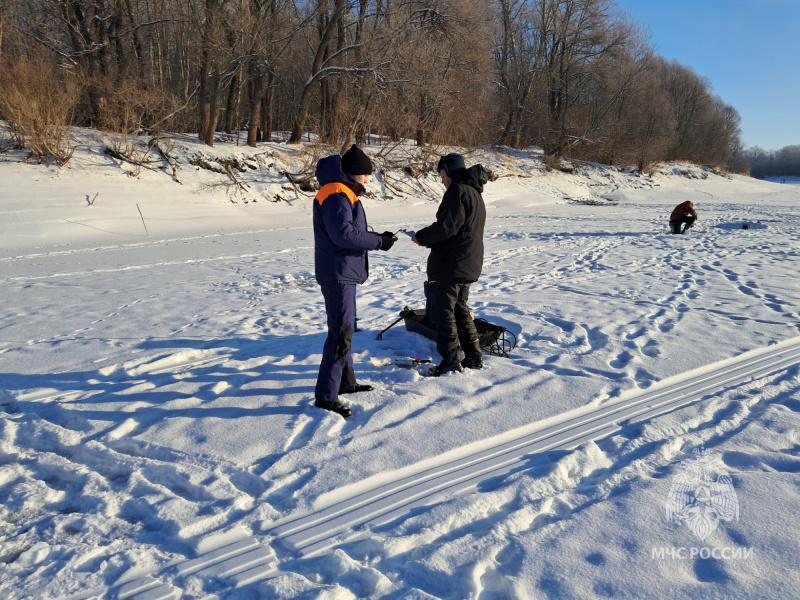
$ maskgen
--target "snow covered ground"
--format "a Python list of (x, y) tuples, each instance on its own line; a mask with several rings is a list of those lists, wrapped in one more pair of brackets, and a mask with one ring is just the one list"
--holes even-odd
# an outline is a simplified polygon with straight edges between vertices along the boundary
[[(311, 406), (324, 334), (323, 299), (314, 281), (310, 198), (280, 174), (311, 164), (313, 148), (270, 144), (251, 149), (220, 141), (213, 150), (185, 137), (171, 143), (176, 169), (160, 161), (141, 168), (109, 157), (91, 132), (81, 132), (81, 143), (67, 168), (25, 163), (13, 150), (0, 155), (0, 588), (2, 598), (476, 598), (794, 598), (800, 581), (797, 514), (800, 510), (800, 247), (800, 187), (713, 174), (692, 165), (666, 165), (641, 178), (628, 170), (577, 164), (573, 173), (543, 171), (538, 151), (475, 152), (467, 163), (482, 162), (498, 177), (485, 191), (488, 213), (484, 274), (470, 294), (476, 315), (508, 327), (519, 340), (510, 358), (488, 357), (486, 369), (434, 379), (381, 363), (396, 357), (436, 358), (433, 342), (397, 326), (375, 339), (405, 305), (422, 308), (426, 251), (401, 238), (391, 251), (370, 254), (371, 278), (359, 290), (360, 331), (353, 340), (357, 375), (376, 390), (346, 398), (356, 415), (347, 421)], [(442, 189), (432, 174), (414, 181), (398, 166), (378, 175), (363, 203), (375, 230), (415, 229), (432, 221)], [(701, 219), (685, 236), (669, 235), (666, 220), (673, 206), (692, 199)], [(396, 166), (417, 151), (400, 147), (389, 157)]]
[(796, 185), (800, 184), (800, 177), (796, 176), (785, 176), (781, 177), (768, 177), (764, 180), (775, 183), (790, 184)]

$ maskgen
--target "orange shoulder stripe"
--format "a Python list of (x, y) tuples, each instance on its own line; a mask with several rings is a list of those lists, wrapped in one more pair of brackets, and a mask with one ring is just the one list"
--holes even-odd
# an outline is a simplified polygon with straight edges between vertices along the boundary
[(356, 195), (347, 185), (340, 183), (329, 183), (322, 187), (315, 196), (315, 199), (319, 202), (320, 206), (330, 195), (343, 192), (354, 205), (358, 200)]

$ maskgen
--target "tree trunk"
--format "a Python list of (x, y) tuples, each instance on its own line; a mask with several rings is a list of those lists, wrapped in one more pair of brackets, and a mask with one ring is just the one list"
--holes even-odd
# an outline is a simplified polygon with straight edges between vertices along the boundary
[(207, 126), (203, 134), (203, 141), (209, 146), (213, 147), (215, 134), (217, 127), (220, 113), (218, 87), (219, 83), (219, 72), (214, 68), (209, 83), (210, 96), (207, 102), (208, 106), (208, 117)]
[(249, 70), (249, 97), (250, 105), (248, 125), (247, 145), (251, 147), (256, 147), (258, 138), (260, 122), (263, 93), (263, 77), (258, 71), (255, 62), (251, 62)]
[(240, 77), (238, 73), (232, 78), (228, 92), (225, 113), (225, 131), (230, 134), (238, 130), (239, 126), (238, 112), (239, 98), (239, 85)]
[(272, 138), (272, 133), (275, 109), (274, 103), (275, 91), (274, 82), (275, 76), (275, 72), (270, 70), (267, 77), (267, 82), (262, 103), (262, 121), (263, 140), (269, 142)]
[(311, 101), (310, 85), (306, 85), (303, 90), (293, 128), (288, 143), (295, 144), (301, 141), (302, 135)]
[(130, 0), (124, 0), (128, 19), (130, 23), (138, 72), (139, 76), (143, 77), (145, 72), (144, 65), (144, 51), (138, 31), (138, 26), (134, 19), (134, 14), (131, 5)]
[(212, 70), (208, 50), (204, 48), (200, 76), (199, 103), (199, 113), (200, 119), (198, 131), (198, 136), (200, 140), (205, 140), (211, 118), (211, 68)]
[[(288, 143), (296, 144), (300, 142), (305, 124), (307, 119), (311, 101), (311, 88), (316, 81), (326, 55), (328, 44), (333, 34), (338, 29), (338, 14), (334, 14), (327, 22), (321, 33), (320, 40), (316, 50), (315, 57), (313, 62), (310, 76), (303, 88), (291, 135)], [(337, 0), (337, 12), (340, 4)]]

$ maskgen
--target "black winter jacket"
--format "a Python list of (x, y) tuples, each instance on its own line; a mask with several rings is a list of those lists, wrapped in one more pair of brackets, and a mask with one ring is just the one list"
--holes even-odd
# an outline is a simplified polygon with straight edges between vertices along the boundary
[(429, 281), (477, 281), (482, 271), (484, 249), (483, 238), (486, 215), (485, 205), (482, 196), (483, 187), (488, 180), (486, 172), (480, 164), (455, 174), (453, 182), (446, 191), (436, 215), (436, 222), (416, 233), (417, 241), (422, 245), (431, 249), (427, 266), (427, 273)]

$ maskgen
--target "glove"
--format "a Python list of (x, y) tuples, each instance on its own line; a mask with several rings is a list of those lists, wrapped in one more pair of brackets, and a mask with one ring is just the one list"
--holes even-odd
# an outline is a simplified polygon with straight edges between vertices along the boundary
[(397, 239), (392, 232), (387, 231), (380, 234), (382, 239), (381, 243), (380, 250), (387, 251), (392, 247), (394, 243)]

